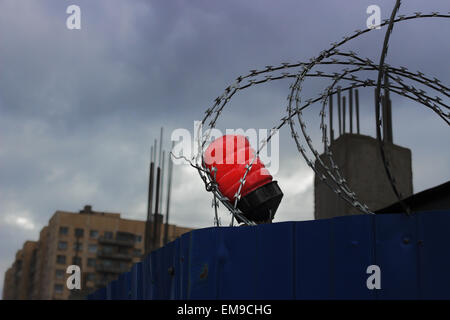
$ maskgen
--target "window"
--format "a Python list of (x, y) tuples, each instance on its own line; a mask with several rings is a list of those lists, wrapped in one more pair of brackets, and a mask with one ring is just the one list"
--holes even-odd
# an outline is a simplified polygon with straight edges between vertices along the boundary
[(57, 269), (55, 274), (57, 279), (63, 279), (65, 274), (64, 270), (58, 269)]
[(139, 249), (134, 249), (133, 253), (135, 257), (140, 257), (141, 255), (141, 250)]
[(90, 230), (90, 238), (94, 238), (94, 239), (98, 237), (98, 231), (96, 230)]
[(125, 232), (117, 232), (116, 237), (117, 240), (124, 241), (129, 242), (127, 241), (134, 242), (135, 240), (135, 235), (131, 233)]
[(102, 252), (107, 253), (105, 254), (109, 254), (113, 253), (114, 249), (114, 247), (112, 246), (103, 246), (102, 248)]
[(66, 264), (66, 256), (64, 255), (57, 255), (57, 263), (60, 264)]
[(101, 280), (101, 282), (104, 283), (108, 283), (110, 280), (107, 274), (105, 273), (101, 273), (100, 275), (99, 273)]
[(86, 280), (89, 281), (93, 281), (91, 282), (95, 281), (95, 274), (93, 273), (88, 273), (86, 276)]
[(91, 267), (95, 267), (96, 260), (93, 258), (88, 258), (87, 262), (87, 266)]
[(104, 261), (103, 259), (103, 265), (106, 267), (111, 267), (113, 264), (114, 263), (110, 260), (105, 259)]
[(75, 237), (83, 237), (84, 235), (84, 230), (80, 228), (76, 228), (75, 231)]
[(55, 284), (54, 289), (55, 293), (58, 293), (59, 294), (63, 292), (63, 285), (59, 284)]
[(120, 269), (123, 270), (127, 270), (128, 268), (128, 263), (121, 261), (119, 264)]
[(68, 233), (68, 227), (63, 227), (63, 226), (59, 228), (59, 234), (62, 235), (67, 235)]
[(136, 235), (135, 240), (137, 242), (141, 242), (142, 240), (142, 236), (140, 235)]
[(67, 248), (67, 242), (65, 241), (59, 241), (58, 244), (58, 249), (61, 250), (66, 250)]
[(113, 233), (111, 232), (105, 232), (104, 234), (104, 238), (107, 239), (113, 239)]
[(118, 247), (117, 251), (119, 252), (117, 253), (124, 254), (128, 254), (129, 252), (129, 248), (125, 247)]
[(81, 268), (82, 264), (82, 259), (79, 257), (74, 257), (72, 261), (72, 264), (75, 265), (80, 266)]
[(77, 242), (75, 243), (74, 244), (74, 251), (82, 251), (82, 243)]
[(95, 244), (89, 244), (88, 249), (89, 252), (92, 253), (96, 253), (97, 251), (97, 245)]

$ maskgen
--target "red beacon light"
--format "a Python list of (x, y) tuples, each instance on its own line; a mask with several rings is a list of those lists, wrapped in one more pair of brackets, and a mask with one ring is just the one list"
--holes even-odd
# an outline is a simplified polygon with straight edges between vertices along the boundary
[(211, 172), (211, 176), (215, 179), (219, 190), (233, 205), (237, 194), (241, 181), (249, 165), (253, 160), (252, 168), (248, 172), (241, 190), (237, 206), (246, 218), (257, 223), (264, 223), (272, 221), (283, 196), (283, 194), (277, 183), (270, 174), (258, 157), (253, 161), (255, 150), (251, 147), (247, 138), (242, 135), (225, 135), (211, 142), (204, 154), (204, 165)]

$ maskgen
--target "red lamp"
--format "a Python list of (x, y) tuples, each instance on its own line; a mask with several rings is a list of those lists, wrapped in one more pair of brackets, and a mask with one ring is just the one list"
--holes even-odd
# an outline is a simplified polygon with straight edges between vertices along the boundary
[[(242, 135), (225, 135), (211, 142), (204, 154), (204, 164), (210, 171), (215, 178), (220, 192), (234, 204), (241, 181), (249, 165), (252, 161), (255, 155), (255, 150), (251, 147), (247, 138)], [(252, 166), (246, 176), (244, 185), (242, 187), (237, 205), (246, 218), (257, 223), (264, 223), (272, 220), (283, 196), (283, 194), (277, 183), (270, 174), (258, 157), (253, 162)], [(217, 171), (214, 173), (213, 168)]]

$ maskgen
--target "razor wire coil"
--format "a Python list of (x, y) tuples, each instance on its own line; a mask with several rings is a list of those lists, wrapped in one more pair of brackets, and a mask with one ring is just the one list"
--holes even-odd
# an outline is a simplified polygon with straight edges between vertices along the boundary
[[(337, 49), (346, 43), (374, 29), (355, 30), (352, 35), (343, 37), (341, 41), (331, 43), (331, 47), (321, 52), (307, 62), (288, 63), (284, 62), (277, 66), (269, 65), (260, 70), (252, 70), (246, 75), (237, 77), (234, 83), (227, 87), (222, 94), (215, 99), (212, 107), (206, 109), (197, 133), (197, 153), (189, 163), (196, 168), (208, 192), (213, 192), (213, 206), (215, 210), (214, 224), (220, 226), (217, 210), (219, 200), (232, 214), (231, 226), (238, 217), (245, 225), (255, 225), (255, 222), (248, 220), (237, 207), (246, 178), (260, 152), (267, 144), (275, 133), (288, 123), (292, 136), (298, 151), (320, 180), (345, 201), (363, 213), (373, 214), (366, 204), (362, 203), (348, 185), (334, 159), (327, 134), (326, 115), (326, 107), (329, 96), (358, 88), (374, 87), (376, 91), (376, 128), (383, 164), (390, 184), (395, 194), (407, 213), (410, 209), (404, 204), (389, 163), (387, 151), (381, 136), (382, 114), (380, 110), (381, 88), (419, 103), (433, 111), (450, 126), (450, 106), (439, 96), (433, 97), (424, 90), (405, 83), (404, 78), (418, 83), (446, 97), (450, 97), (450, 90), (439, 79), (428, 77), (420, 71), (413, 72), (402, 66), (397, 68), (385, 63), (390, 36), (396, 23), (423, 18), (450, 18), (450, 13), (446, 14), (435, 12), (427, 14), (416, 12), (411, 15), (397, 15), (401, 1), (397, 0), (389, 19), (383, 20), (379, 27), (387, 27), (378, 65), (369, 58), (362, 58), (352, 51), (347, 52)], [(294, 79), (287, 100), (286, 115), (282, 117), (277, 125), (273, 126), (267, 138), (262, 140), (251, 162), (247, 166), (233, 199), (228, 199), (221, 193), (215, 180), (215, 167), (211, 171), (205, 166), (203, 155), (207, 143), (210, 139), (211, 132), (225, 107), (236, 93), (260, 84), (290, 78)], [(324, 154), (330, 165), (320, 157), (319, 153), (313, 146), (302, 111), (319, 101), (322, 105), (319, 113)], [(302, 102), (301, 95), (305, 78), (332, 78), (332, 83), (319, 95)], [(312, 71), (313, 67), (320, 66), (346, 66), (341, 72)], [(362, 71), (371, 71), (378, 72), (377, 80), (370, 79), (360, 79), (356, 74)], [(299, 123), (301, 134), (306, 142), (302, 143), (294, 121), (295, 115)], [(204, 136), (200, 131), (206, 123), (209, 128)], [(384, 74), (392, 83), (383, 83)], [(315, 159), (308, 157), (307, 148), (311, 151)], [(351, 82), (346, 86), (339, 85), (341, 81)]]

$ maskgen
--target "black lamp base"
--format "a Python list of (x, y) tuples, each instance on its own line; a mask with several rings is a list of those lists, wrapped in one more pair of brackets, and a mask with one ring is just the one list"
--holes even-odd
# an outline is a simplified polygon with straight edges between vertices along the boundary
[[(271, 222), (273, 219), (283, 196), (283, 194), (276, 181), (271, 182), (266, 184), (253, 191), (241, 198), (236, 207), (238, 207), (246, 218), (257, 223), (262, 223)], [(238, 222), (242, 222), (241, 220), (237, 218)]]

